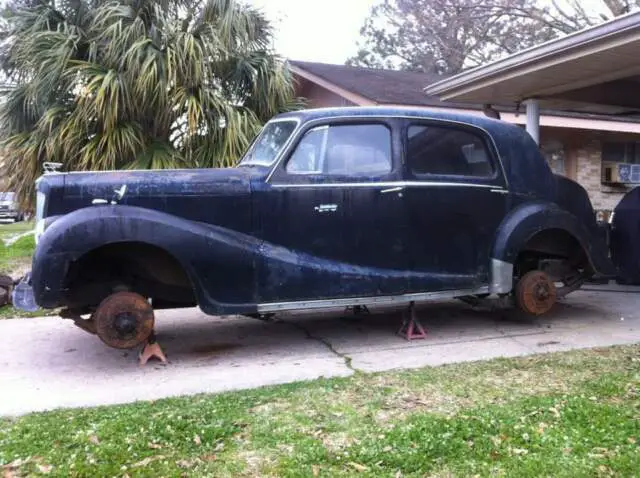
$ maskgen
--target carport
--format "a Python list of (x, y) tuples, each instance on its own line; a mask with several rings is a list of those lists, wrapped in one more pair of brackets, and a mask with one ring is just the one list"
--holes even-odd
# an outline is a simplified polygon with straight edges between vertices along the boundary
[(626, 117), (640, 114), (640, 12), (635, 12), (517, 53), (486, 65), (465, 71), (457, 75), (428, 86), (425, 90), (427, 94), (436, 96), (445, 101), (476, 103), (510, 106), (521, 105), (526, 109), (526, 130), (539, 143), (540, 119), (540, 109), (551, 109), (603, 114)]

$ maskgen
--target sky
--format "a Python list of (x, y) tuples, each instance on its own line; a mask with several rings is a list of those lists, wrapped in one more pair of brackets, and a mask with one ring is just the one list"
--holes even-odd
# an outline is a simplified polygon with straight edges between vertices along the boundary
[(276, 31), (275, 46), (277, 52), (289, 59), (341, 64), (357, 52), (357, 43), (360, 29), (368, 16), (370, 9), (379, 0), (324, 0), (320, 1), (302, 0), (248, 0), (253, 5), (262, 9), (273, 23)]
[[(320, 1), (304, 0), (245, 0), (249, 3), (263, 10), (267, 16), (273, 23), (276, 35), (274, 47), (280, 54), (291, 60), (298, 60), (342, 64), (357, 52), (357, 43), (360, 37), (360, 29), (369, 15), (370, 9), (381, 0), (324, 0)], [(578, 0), (584, 8), (593, 13), (602, 10), (603, 0)], [(540, 4), (550, 4), (552, 0), (540, 0)], [(561, 6), (568, 0), (557, 0)]]

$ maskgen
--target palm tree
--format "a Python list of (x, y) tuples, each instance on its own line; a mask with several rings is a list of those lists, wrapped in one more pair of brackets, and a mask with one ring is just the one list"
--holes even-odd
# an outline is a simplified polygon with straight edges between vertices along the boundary
[(42, 172), (42, 162), (62, 162), (66, 170), (97, 170), (131, 168), (217, 167), (231, 165), (241, 154), (262, 124), (273, 115), (301, 105), (294, 97), (293, 81), (285, 63), (270, 51), (272, 29), (261, 12), (234, 0), (133, 0), (109, 1), (89, 0), (23, 1), (23, 8), (14, 9), (7, 15), (4, 30), (5, 47), (1, 57), (5, 78), (0, 107), (0, 132), (8, 184), (25, 204), (32, 204), (34, 181)]

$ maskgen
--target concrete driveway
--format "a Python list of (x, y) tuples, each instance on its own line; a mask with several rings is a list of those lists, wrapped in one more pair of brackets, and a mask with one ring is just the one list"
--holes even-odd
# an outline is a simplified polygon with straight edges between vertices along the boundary
[(144, 369), (137, 365), (137, 351), (124, 352), (108, 348), (95, 337), (82, 332), (69, 321), (51, 318), (0, 321), (0, 415), (13, 415), (56, 408), (122, 403), (206, 392), (216, 392), (326, 377), (347, 376), (356, 371), (371, 372), (562, 350), (640, 342), (640, 293), (620, 287), (611, 292), (594, 286), (587, 290), (575, 293), (561, 303), (552, 314), (542, 320), (525, 322), (510, 321), (500, 313), (473, 310), (458, 301), (423, 305), (419, 314), (428, 333), (428, 339), (408, 342), (395, 334), (401, 322), (400, 311), (373, 310), (373, 315), (361, 318), (341, 318), (342, 311), (323, 311), (308, 315), (283, 315), (276, 321), (267, 323), (245, 318), (215, 318), (205, 316), (196, 310), (163, 311), (157, 314), (158, 339), (171, 363), (167, 367), (151, 361)]

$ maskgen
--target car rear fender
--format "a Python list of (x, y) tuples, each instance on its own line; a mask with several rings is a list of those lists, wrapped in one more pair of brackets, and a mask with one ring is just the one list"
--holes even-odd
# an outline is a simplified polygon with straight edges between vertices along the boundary
[(605, 240), (597, 234), (593, 233), (572, 214), (560, 208), (556, 204), (548, 202), (536, 202), (522, 205), (514, 209), (506, 216), (498, 230), (494, 243), (491, 255), (491, 291), (495, 293), (509, 293), (513, 286), (513, 278), (514, 266), (519, 254), (531, 238), (537, 234), (547, 230), (559, 230), (570, 234), (578, 243), (585, 254), (594, 273), (607, 275), (611, 273), (611, 265), (608, 259), (607, 248)]

